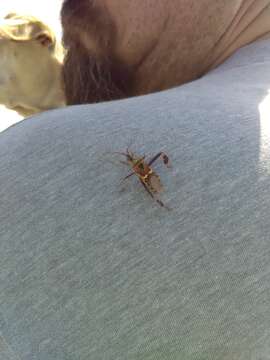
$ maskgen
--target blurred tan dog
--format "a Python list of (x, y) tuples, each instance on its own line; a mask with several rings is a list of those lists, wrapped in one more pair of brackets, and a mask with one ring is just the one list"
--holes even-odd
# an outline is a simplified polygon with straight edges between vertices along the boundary
[(61, 44), (57, 41), (51, 29), (42, 22), (34, 17), (10, 13), (2, 20), (0, 20), (0, 103), (24, 116), (27, 116), (48, 109), (60, 107), (65, 105), (65, 99), (62, 85), (61, 74), (62, 65), (64, 54), (64, 50)]

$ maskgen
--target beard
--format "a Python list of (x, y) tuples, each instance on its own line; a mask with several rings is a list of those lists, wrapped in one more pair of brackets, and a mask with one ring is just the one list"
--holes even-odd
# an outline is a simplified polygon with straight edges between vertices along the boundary
[(101, 55), (99, 56), (89, 54), (82, 46), (73, 44), (68, 50), (66, 55), (62, 72), (62, 75), (67, 103), (67, 105), (93, 103), (121, 99), (131, 96), (132, 86), (132, 75), (130, 69), (124, 64), (111, 56), (110, 58)]

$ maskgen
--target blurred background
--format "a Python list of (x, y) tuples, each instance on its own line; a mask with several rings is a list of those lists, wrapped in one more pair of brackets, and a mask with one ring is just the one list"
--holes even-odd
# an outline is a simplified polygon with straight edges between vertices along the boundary
[[(23, 14), (32, 15), (38, 17), (52, 28), (59, 39), (61, 38), (61, 33), (60, 12), (63, 0), (0, 0), (0, 21), (7, 13), (11, 12), (15, 12)], [(7, 109), (3, 106), (0, 105), (0, 132), (15, 123), (21, 120), (23, 118), (15, 112)]]

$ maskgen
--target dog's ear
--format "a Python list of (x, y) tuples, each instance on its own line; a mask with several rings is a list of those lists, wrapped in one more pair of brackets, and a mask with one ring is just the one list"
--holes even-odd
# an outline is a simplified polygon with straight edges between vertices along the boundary
[(15, 18), (19, 15), (14, 12), (11, 12), (7, 14), (4, 18), (4, 19), (8, 19)]
[(23, 15), (19, 15), (15, 13), (10, 13), (4, 17), (4, 21), (0, 23), (0, 38), (3, 38), (16, 41), (23, 41), (36, 40), (43, 46), (50, 48), (54, 47), (56, 40), (54, 35), (50, 28), (41, 21), (36, 18), (32, 16)]

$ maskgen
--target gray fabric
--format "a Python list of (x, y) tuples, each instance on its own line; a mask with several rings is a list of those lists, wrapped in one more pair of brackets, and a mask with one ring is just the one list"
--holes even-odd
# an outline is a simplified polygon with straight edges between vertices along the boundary
[[(44, 113), (19, 123), (0, 135), (0, 330), (5, 342), (21, 360), (110, 360), (114, 359), (147, 360), (270, 360), (270, 134), (267, 117), (267, 98), (270, 81), (270, 41), (261, 41), (240, 50), (224, 64), (203, 78), (186, 85), (164, 92), (106, 104), (73, 107)], [(160, 161), (153, 165), (166, 188), (161, 200), (173, 210), (168, 212), (152, 200), (134, 176), (121, 185), (119, 180), (129, 172), (128, 167), (118, 163), (119, 157), (109, 152), (124, 151), (129, 144), (135, 152), (151, 156), (163, 149), (170, 156), (173, 167), (170, 171)], [(0, 349), (0, 359), (5, 359), (5, 349)]]
[(14, 353), (10, 347), (7, 343), (5, 339), (0, 335), (0, 359), (3, 360), (19, 360), (19, 357), (15, 354)]

